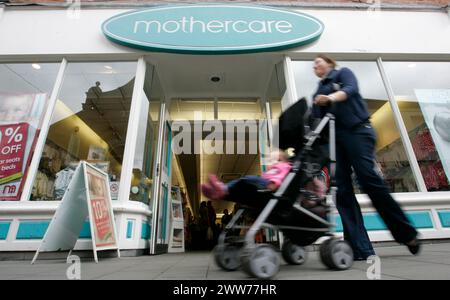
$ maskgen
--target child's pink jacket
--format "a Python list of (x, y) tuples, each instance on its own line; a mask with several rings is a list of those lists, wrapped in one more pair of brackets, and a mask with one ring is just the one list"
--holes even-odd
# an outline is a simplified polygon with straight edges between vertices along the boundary
[(278, 188), (281, 184), (284, 179), (290, 171), (292, 167), (290, 163), (288, 162), (280, 162), (270, 167), (269, 167), (267, 172), (263, 173), (261, 177), (269, 181), (273, 182), (276, 186)]

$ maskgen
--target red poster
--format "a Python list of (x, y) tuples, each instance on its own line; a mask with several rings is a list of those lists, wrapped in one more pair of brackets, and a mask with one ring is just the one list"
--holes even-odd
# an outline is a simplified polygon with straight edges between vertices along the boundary
[(93, 237), (98, 248), (108, 246), (115, 245), (116, 243), (115, 232), (113, 224), (111, 203), (108, 198), (108, 187), (106, 177), (93, 170), (88, 169), (87, 172), (88, 178), (90, 202), (94, 223), (94, 230)]
[(104, 241), (108, 239), (108, 234), (112, 233), (110, 223), (109, 213), (105, 198), (98, 198), (96, 199), (91, 199), (91, 203), (93, 210), (94, 218), (97, 231), (97, 235), (100, 240)]
[(19, 179), (23, 176), (22, 169), (24, 162), (24, 155), (27, 142), (28, 124), (25, 123), (6, 125), (0, 126), (0, 184), (4, 184)]
[(28, 169), (36, 143), (48, 99), (46, 94), (18, 94), (0, 93), (0, 200), (17, 201), (20, 199), (27, 175)]

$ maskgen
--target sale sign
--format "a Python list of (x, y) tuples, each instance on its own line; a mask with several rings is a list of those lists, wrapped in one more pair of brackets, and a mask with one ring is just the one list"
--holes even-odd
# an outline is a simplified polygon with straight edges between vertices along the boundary
[(92, 248), (95, 261), (98, 262), (97, 251), (116, 250), (119, 258), (120, 252), (116, 237), (117, 233), (109, 188), (109, 179), (106, 173), (85, 161), (81, 161), (76, 169), (68, 187), (50, 223), (43, 239), (31, 263), (35, 262), (40, 252), (48, 252), (73, 251), (87, 218), (89, 219), (90, 227), (92, 235)]
[(97, 248), (114, 245), (116, 244), (115, 230), (113, 222), (113, 217), (111, 203), (109, 197), (109, 184), (106, 179), (106, 177), (101, 175), (98, 171), (88, 167), (86, 171), (89, 189), (90, 205), (94, 223), (94, 233), (93, 237)]
[(0, 184), (5, 184), (20, 179), (23, 175), (24, 155), (27, 142), (28, 124), (26, 123), (20, 123), (18, 124), (4, 125), (0, 127)]
[(4, 93), (0, 92), (0, 201), (16, 201), (20, 200), (24, 185), (27, 177), (28, 169), (37, 140), (42, 123), (44, 114), (48, 99), (47, 94), (18, 94)]

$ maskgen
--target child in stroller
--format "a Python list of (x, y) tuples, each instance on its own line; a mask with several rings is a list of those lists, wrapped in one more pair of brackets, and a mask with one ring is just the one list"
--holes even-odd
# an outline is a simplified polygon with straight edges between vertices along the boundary
[[(228, 184), (221, 183), (215, 176), (209, 176), (209, 182), (202, 186), (202, 191), (210, 198), (228, 200), (239, 203), (257, 213), (257, 218), (243, 237), (235, 236), (236, 229), (243, 227), (237, 225), (244, 211), (240, 210), (233, 217), (219, 238), (219, 243), (214, 251), (216, 262), (221, 268), (230, 271), (235, 270), (241, 266), (245, 272), (251, 276), (263, 279), (271, 278), (278, 272), (281, 262), (278, 252), (272, 245), (255, 244), (255, 236), (261, 228), (272, 228), (283, 232), (282, 256), (288, 264), (302, 265), (306, 259), (306, 250), (302, 247), (310, 245), (320, 238), (325, 236), (332, 237), (334, 225), (327, 220), (334, 202), (329, 203), (329, 197), (323, 197), (326, 192), (325, 184), (319, 180), (320, 174), (329, 168), (330, 179), (326, 181), (331, 183), (331, 198), (335, 200), (336, 190), (334, 183), (335, 155), (334, 116), (328, 113), (312, 131), (309, 127), (308, 109), (305, 99), (301, 99), (282, 113), (279, 120), (278, 129), (280, 149), (294, 148), (296, 154), (294, 158), (288, 161), (283, 154), (278, 153), (278, 161), (262, 177), (244, 177)], [(353, 265), (353, 251), (346, 241), (329, 238), (320, 245), (320, 258), (329, 269), (346, 270)], [(326, 129), (329, 136), (329, 141), (324, 134)]]
[[(218, 180), (217, 176), (212, 174), (208, 175), (208, 183), (202, 184), (201, 188), (203, 193), (207, 198), (215, 200), (227, 200), (246, 205), (249, 199), (257, 199), (258, 195), (256, 193), (253, 198), (248, 195), (241, 197), (242, 189), (236, 189), (235, 186), (250, 185), (256, 187), (260, 191), (266, 190), (274, 192), (278, 189), (285, 178), (292, 169), (292, 165), (286, 152), (279, 150), (271, 152), (271, 158), (266, 171), (260, 176), (246, 176), (232, 181), (226, 184)], [(316, 176), (311, 179), (304, 188), (308, 195), (302, 195), (301, 199), (298, 199), (300, 203), (309, 208), (316, 206), (317, 202), (310, 199), (323, 199), (326, 195), (328, 179), (328, 174), (327, 167), (323, 167), (320, 176)]]

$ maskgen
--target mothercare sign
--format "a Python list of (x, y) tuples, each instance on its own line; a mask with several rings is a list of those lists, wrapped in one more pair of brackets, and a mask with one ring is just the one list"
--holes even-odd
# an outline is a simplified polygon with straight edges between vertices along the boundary
[(296, 47), (310, 43), (318, 39), (322, 33), (324, 28), (322, 23), (314, 17), (302, 13), (274, 8), (261, 6), (231, 5), (189, 5), (187, 6), (167, 6), (138, 11), (129, 12), (112, 17), (103, 23), (102, 29), (107, 38), (117, 43), (127, 46), (152, 51), (200, 54), (218, 54), (272, 51)]

